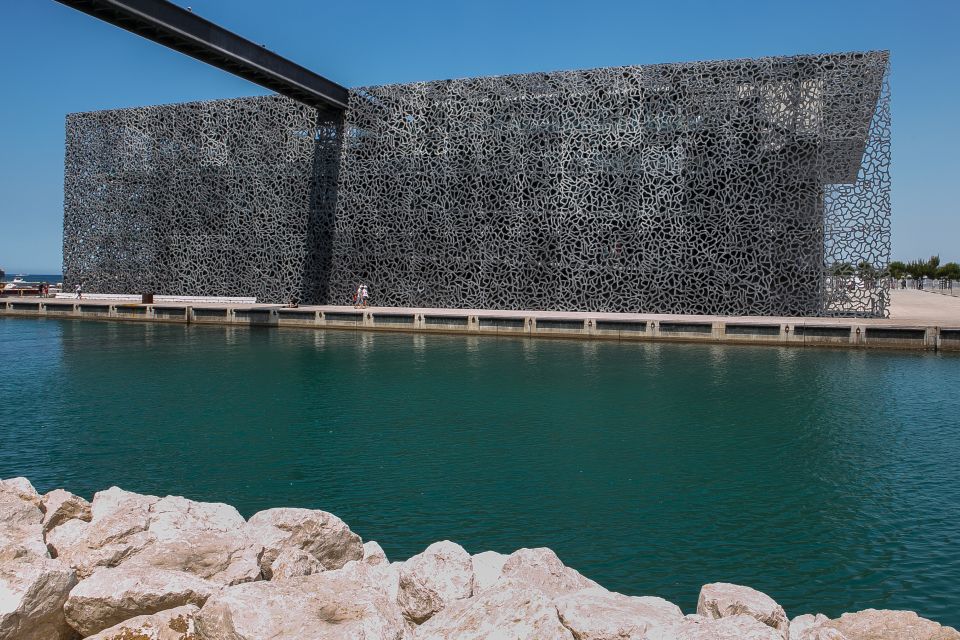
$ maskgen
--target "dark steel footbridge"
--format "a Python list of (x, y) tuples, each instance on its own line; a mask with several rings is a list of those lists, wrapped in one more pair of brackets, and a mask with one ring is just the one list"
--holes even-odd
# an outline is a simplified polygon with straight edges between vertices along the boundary
[(324, 111), (341, 112), (347, 107), (348, 89), (297, 64), (190, 11), (165, 0), (56, 0), (63, 4), (255, 83), (268, 89)]

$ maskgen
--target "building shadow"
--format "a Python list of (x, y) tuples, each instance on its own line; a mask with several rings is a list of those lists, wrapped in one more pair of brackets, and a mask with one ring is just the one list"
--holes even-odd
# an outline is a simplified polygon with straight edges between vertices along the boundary
[(309, 205), (302, 291), (298, 302), (305, 304), (328, 304), (330, 299), (330, 283), (333, 264), (333, 248), (344, 121), (342, 113), (318, 111), (314, 136), (315, 142), (309, 184)]

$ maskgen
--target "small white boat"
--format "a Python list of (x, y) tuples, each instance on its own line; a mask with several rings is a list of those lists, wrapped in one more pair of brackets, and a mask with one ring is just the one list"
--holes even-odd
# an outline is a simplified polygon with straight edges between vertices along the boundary
[(14, 276), (13, 280), (4, 284), (3, 290), (5, 291), (14, 290), (22, 288), (26, 288), (29, 286), (24, 279), (22, 274), (18, 274), (20, 275)]

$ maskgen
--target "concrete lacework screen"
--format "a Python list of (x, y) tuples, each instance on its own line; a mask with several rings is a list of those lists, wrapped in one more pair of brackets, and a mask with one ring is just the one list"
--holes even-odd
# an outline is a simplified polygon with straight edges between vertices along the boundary
[(360, 280), (367, 284), (377, 305), (778, 315), (886, 315), (887, 293), (866, 269), (856, 276), (834, 277), (838, 265), (886, 267), (890, 249), (890, 122), (886, 51), (600, 69), (370, 87), (351, 91), (349, 109), (336, 121), (283, 97), (251, 98), (69, 115), (67, 122), (64, 255), (66, 284), (82, 281), (87, 291), (256, 296), (267, 302), (347, 303)]

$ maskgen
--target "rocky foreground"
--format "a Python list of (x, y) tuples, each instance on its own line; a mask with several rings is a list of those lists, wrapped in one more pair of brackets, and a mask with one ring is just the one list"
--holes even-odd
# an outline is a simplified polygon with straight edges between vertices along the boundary
[(134, 494), (115, 487), (96, 494), (92, 503), (61, 489), (40, 496), (26, 478), (0, 481), (0, 640), (342, 640), (630, 640), (960, 640), (960, 633), (909, 612), (866, 610), (831, 620), (821, 615), (802, 615), (791, 619), (773, 599), (748, 587), (719, 583), (703, 586), (695, 615), (684, 615), (678, 606), (658, 597), (632, 597), (611, 592), (566, 566), (548, 549), (522, 549), (508, 556), (490, 551), (472, 556), (452, 541), (437, 542), (405, 562), (389, 562), (377, 542), (365, 543), (336, 516), (316, 509), (278, 508), (259, 512), (247, 521), (230, 505)]

